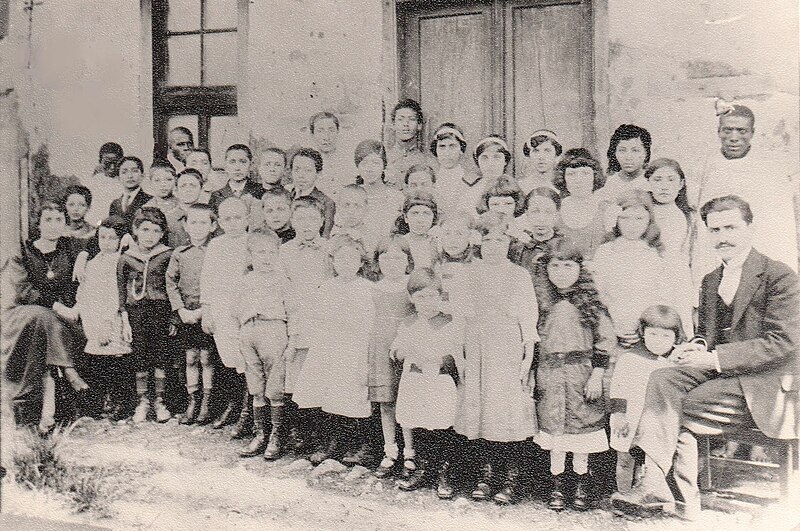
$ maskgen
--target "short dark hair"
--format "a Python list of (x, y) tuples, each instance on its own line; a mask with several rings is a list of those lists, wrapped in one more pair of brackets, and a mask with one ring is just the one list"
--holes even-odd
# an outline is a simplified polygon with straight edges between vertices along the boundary
[(524, 208), (527, 212), (530, 202), (536, 197), (543, 197), (551, 200), (555, 205), (557, 210), (560, 210), (561, 206), (561, 196), (549, 187), (537, 187), (530, 191), (525, 198), (525, 203)]
[(106, 142), (100, 147), (99, 154), (100, 160), (104, 154), (112, 154), (116, 155), (121, 159), (124, 155), (123, 149), (118, 143), (112, 142)]
[(320, 201), (313, 197), (309, 196), (303, 196), (294, 199), (291, 204), (291, 209), (293, 214), (296, 210), (304, 208), (312, 209), (318, 212), (324, 221), (324, 205)]
[(684, 332), (681, 318), (678, 312), (670, 306), (664, 305), (654, 305), (645, 309), (641, 315), (638, 324), (638, 334), (640, 338), (644, 338), (644, 330), (649, 327), (654, 328), (663, 328), (673, 331), (675, 335), (675, 344), (680, 344), (686, 341), (686, 337)]
[(173, 128), (169, 131), (169, 133), (176, 132), (180, 132), (187, 135), (188, 136), (191, 143), (194, 144), (194, 139), (193, 134), (189, 128), (182, 126), (178, 126)]
[(75, 194), (83, 196), (86, 202), (87, 206), (91, 206), (92, 202), (92, 194), (90, 190), (86, 186), (80, 185), (71, 185), (66, 188), (63, 198), (65, 206), (66, 208), (66, 203), (69, 197), (70, 196)]
[(707, 216), (711, 213), (732, 210), (739, 210), (742, 218), (747, 224), (751, 224), (753, 220), (753, 214), (749, 203), (737, 195), (725, 195), (727, 196), (717, 197), (710, 200), (703, 205), (700, 210), (700, 215), (703, 222), (707, 225)]
[(368, 156), (372, 154), (378, 155), (382, 160), (384, 167), (387, 165), (387, 159), (385, 149), (380, 141), (372, 139), (368, 139), (360, 142), (356, 147), (354, 151), (354, 160), (356, 167)]
[(159, 226), (163, 232), (162, 243), (166, 241), (168, 229), (166, 217), (162, 210), (156, 207), (151, 207), (143, 206), (135, 214), (132, 224), (132, 227), (135, 231), (143, 222), (150, 222)]
[(431, 176), (431, 180), (435, 185), (436, 179), (436, 173), (432, 166), (427, 164), (421, 163), (419, 164), (415, 164), (409, 167), (404, 176), (404, 183), (408, 186), (410, 175), (414, 173), (426, 173)]
[(309, 129), (312, 135), (315, 130), (315, 125), (317, 121), (324, 119), (331, 119), (334, 123), (338, 132), (340, 128), (340, 123), (338, 118), (335, 114), (326, 111), (322, 111), (312, 115), (309, 121)]
[(144, 173), (144, 166), (142, 161), (140, 158), (133, 156), (126, 156), (121, 159), (119, 164), (120, 168), (123, 163), (130, 161), (134, 162), (142, 173)]
[(476, 165), (478, 165), (478, 160), (481, 154), (492, 144), (500, 146), (500, 151), (504, 156), (506, 169), (511, 161), (512, 155), (509, 150), (502, 146), (506, 142), (498, 134), (491, 134), (479, 142), (474, 151), (473, 155), (473, 159)]
[(621, 166), (616, 156), (616, 150), (620, 142), (624, 140), (640, 139), (646, 152), (644, 163), (645, 165), (650, 161), (652, 139), (650, 133), (644, 128), (631, 124), (622, 124), (614, 132), (610, 140), (607, 155), (609, 163), (608, 166), (608, 173), (615, 173), (621, 171)]
[(570, 194), (566, 187), (565, 174), (566, 169), (571, 168), (590, 167), (594, 173), (593, 192), (603, 187), (606, 181), (606, 177), (599, 163), (586, 148), (572, 148), (567, 151), (559, 162), (556, 167), (556, 173), (553, 182), (554, 185), (560, 192), (563, 198)]
[(524, 211), (525, 201), (525, 197), (519, 185), (511, 178), (501, 177), (494, 180), (489, 185), (483, 193), (478, 204), (478, 212), (483, 213), (489, 210), (488, 202), (491, 197), (511, 197), (514, 201), (514, 217), (521, 215)]
[(744, 105), (738, 104), (733, 104), (732, 109), (727, 112), (720, 115), (719, 117), (720, 123), (724, 117), (728, 117), (737, 116), (747, 118), (750, 122), (751, 128), (754, 128), (755, 121), (755, 117), (753, 111), (748, 107)]
[(253, 159), (252, 153), (250, 149), (247, 145), (242, 144), (238, 143), (240, 144), (235, 144), (231, 145), (226, 149), (225, 154), (226, 158), (228, 153), (234, 150), (239, 150), (245, 152), (249, 160), (252, 161)]
[(395, 105), (391, 113), (392, 122), (394, 122), (396, 117), (397, 112), (402, 109), (408, 109), (412, 110), (416, 113), (417, 117), (417, 123), (420, 124), (424, 123), (424, 117), (422, 109), (420, 104), (416, 100), (409, 98), (400, 101)]
[(176, 176), (176, 183), (180, 177), (188, 175), (195, 176), (200, 184), (203, 185), (204, 181), (203, 177), (199, 170), (192, 168), (186, 168), (180, 172)]
[(39, 212), (38, 218), (40, 219), (44, 211), (54, 211), (62, 213), (66, 217), (66, 211), (63, 200), (59, 199), (58, 201), (48, 200), (43, 201), (39, 206), (38, 210)]
[(527, 142), (523, 147), (523, 152), (524, 156), (529, 157), (531, 153), (531, 150), (541, 145), (549, 142), (553, 145), (556, 155), (559, 156), (562, 154), (563, 148), (559, 142), (552, 137), (545, 135), (537, 135), (530, 137), (528, 144)]
[(403, 215), (407, 214), (409, 210), (415, 206), (424, 206), (430, 209), (433, 214), (433, 225), (438, 224), (438, 209), (435, 197), (431, 193), (424, 190), (416, 190), (407, 194), (402, 209)]
[(294, 162), (297, 157), (303, 157), (308, 158), (314, 161), (316, 172), (319, 173), (323, 170), (323, 160), (321, 154), (316, 150), (312, 148), (305, 147), (301, 147), (292, 154), (289, 164), (290, 170)]
[[(435, 158), (437, 155), (437, 145), (439, 141), (446, 139), (451, 139), (455, 140), (459, 143), (462, 153), (466, 152), (467, 143), (464, 139), (465, 136), (461, 128), (451, 122), (445, 122), (438, 127), (430, 143), (430, 151)], [(451, 132), (446, 131), (440, 132), (441, 130), (446, 128), (453, 129), (461, 135), (461, 139)]]

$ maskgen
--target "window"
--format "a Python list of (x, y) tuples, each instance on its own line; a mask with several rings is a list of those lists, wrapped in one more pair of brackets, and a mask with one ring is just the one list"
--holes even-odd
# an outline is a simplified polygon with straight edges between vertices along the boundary
[(239, 65), (245, 65), (242, 42), (246, 42), (247, 0), (153, 0), (152, 9), (153, 41), (153, 86), (154, 134), (157, 155), (166, 156), (168, 147), (167, 136), (170, 129), (179, 126), (187, 127), (194, 135), (195, 143), (210, 150), (215, 164), (221, 163), (226, 146), (241, 140), (240, 127), (237, 115), (237, 86)]

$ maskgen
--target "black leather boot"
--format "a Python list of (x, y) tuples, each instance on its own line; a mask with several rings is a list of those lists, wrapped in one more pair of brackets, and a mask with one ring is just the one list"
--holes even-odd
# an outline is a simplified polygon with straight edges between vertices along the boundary
[(179, 424), (184, 425), (189, 425), (193, 424), (196, 420), (197, 412), (197, 399), (199, 394), (198, 392), (194, 392), (189, 395), (189, 399), (186, 410), (183, 416), (179, 419)]
[(243, 400), (241, 412), (238, 420), (234, 426), (231, 435), (231, 440), (236, 440), (245, 438), (253, 434), (252, 396), (248, 393)]
[(481, 469), (481, 477), (475, 487), (471, 494), (472, 499), (478, 501), (484, 501), (489, 500), (492, 496), (492, 485), (494, 477), (492, 465), (486, 462)]
[(272, 427), (267, 446), (263, 454), (264, 459), (269, 460), (276, 460), (281, 456), (283, 448), (282, 440), (283, 432), (284, 406), (271, 406), (270, 414)]
[(516, 503), (516, 492), (518, 485), (519, 470), (516, 464), (509, 463), (505, 480), (502, 489), (494, 495), (493, 500), (496, 504), (505, 505)]
[(588, 509), (589, 507), (588, 493), (591, 492), (591, 477), (589, 473), (578, 475), (578, 482), (572, 503), (572, 507), (577, 510), (584, 511)]
[(266, 413), (266, 408), (263, 406), (253, 406), (253, 412), (254, 436), (247, 448), (242, 451), (239, 455), (244, 458), (259, 456), (264, 452), (267, 447), (267, 438), (265, 429)]
[(232, 400), (229, 400), (225, 410), (222, 413), (211, 425), (212, 429), (221, 429), (226, 426), (235, 422), (234, 417), (235, 417), (234, 413), (236, 406), (236, 401)]
[(564, 477), (564, 473), (552, 477), (553, 484), (549, 499), (548, 506), (551, 510), (558, 511), (563, 511), (566, 507), (563, 491)]
[(437, 493), (438, 498), (444, 500), (449, 500), (454, 497), (455, 491), (450, 482), (449, 474), (450, 466), (450, 462), (444, 461), (440, 466), (438, 478)]

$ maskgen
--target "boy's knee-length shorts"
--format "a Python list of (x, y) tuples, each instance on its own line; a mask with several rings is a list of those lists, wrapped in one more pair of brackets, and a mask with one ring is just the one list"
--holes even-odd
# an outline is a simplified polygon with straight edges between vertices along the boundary
[(143, 300), (126, 307), (133, 337), (131, 358), (133, 367), (136, 372), (148, 371), (154, 368), (167, 369), (172, 365), (173, 357), (172, 353), (173, 345), (168, 338), (171, 321), (171, 307), (168, 300)]
[(245, 362), (245, 374), (249, 393), (255, 396), (262, 396), (269, 400), (272, 405), (282, 405), (286, 372), (283, 354), (288, 342), (286, 322), (279, 320), (262, 320), (254, 319), (245, 323), (240, 330), (240, 350)]

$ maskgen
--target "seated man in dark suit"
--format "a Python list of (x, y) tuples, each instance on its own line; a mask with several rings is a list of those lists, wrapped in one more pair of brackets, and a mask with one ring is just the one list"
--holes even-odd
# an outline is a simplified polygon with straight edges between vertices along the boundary
[(753, 232), (751, 207), (737, 195), (711, 199), (701, 208), (701, 216), (723, 265), (703, 278), (700, 296), (698, 334), (704, 340), (677, 346), (670, 357), (676, 366), (655, 370), (648, 384), (643, 412), (633, 444), (646, 454), (644, 468), (630, 494), (614, 493), (611, 501), (617, 509), (638, 514), (672, 503), (663, 485), (666, 477), (678, 514), (693, 520), (701, 511), (698, 484), (698, 449), (695, 435), (715, 435), (756, 427), (770, 438), (793, 439), (798, 437), (798, 386), (800, 382), (797, 352), (800, 345), (800, 294), (797, 275), (785, 264), (769, 258), (752, 248)]
[(144, 177), (143, 164), (139, 158), (131, 156), (127, 156), (122, 159), (119, 167), (119, 179), (124, 188), (124, 192), (122, 196), (112, 201), (108, 214), (118, 216), (124, 219), (128, 228), (130, 227), (136, 212), (153, 197), (143, 191), (141, 187), (141, 183)]

